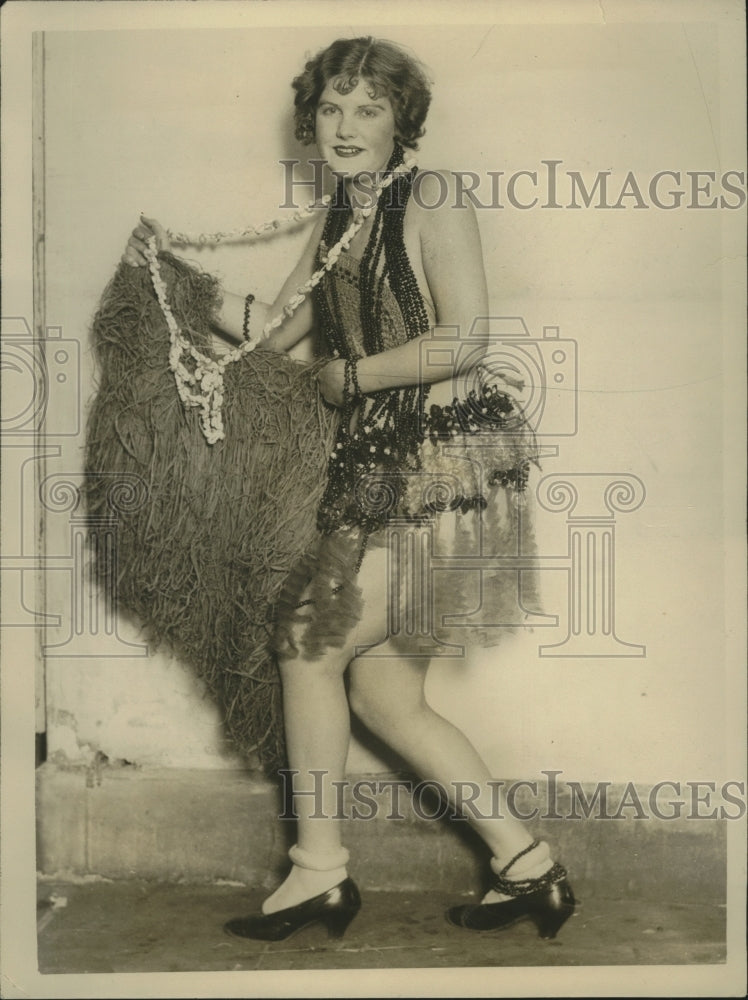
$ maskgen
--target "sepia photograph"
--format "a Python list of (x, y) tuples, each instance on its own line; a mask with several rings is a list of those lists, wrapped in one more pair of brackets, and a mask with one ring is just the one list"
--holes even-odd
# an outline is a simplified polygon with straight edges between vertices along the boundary
[(738, 2), (359, 2), (336, 0), (137, 0), (105, 3), (9, 2), (2, 7), (2, 617), (2, 994), (7, 997), (530, 996), (744, 996), (746, 985), (745, 356), (746, 274), (745, 10)]

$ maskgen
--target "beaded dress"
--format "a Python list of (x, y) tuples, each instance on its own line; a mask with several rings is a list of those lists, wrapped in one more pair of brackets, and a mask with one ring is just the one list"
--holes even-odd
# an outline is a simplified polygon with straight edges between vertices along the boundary
[[(429, 402), (429, 385), (386, 390), (361, 397), (342, 413), (335, 445), (329, 459), (327, 487), (319, 507), (315, 542), (288, 576), (277, 604), (276, 653), (286, 656), (320, 657), (328, 647), (341, 647), (361, 614), (362, 604), (358, 573), (366, 550), (389, 546), (391, 575), (388, 585), (389, 631), (414, 635), (423, 651), (457, 654), (465, 645), (498, 643), (507, 630), (520, 625), (537, 604), (535, 572), (518, 564), (534, 552), (530, 491), (526, 488), (531, 463), (538, 461), (534, 436), (500, 376), (479, 365), (460, 379), (450, 404)], [(393, 197), (379, 203), (372, 232), (361, 260), (345, 251), (314, 292), (315, 313), (323, 350), (329, 357), (360, 358), (393, 348), (430, 332), (435, 321), (418, 287), (403, 241), (404, 215), (416, 170), (392, 183)], [(329, 214), (317, 255), (320, 264), (349, 219), (341, 186)], [(445, 383), (439, 385), (439, 399), (445, 400)]]

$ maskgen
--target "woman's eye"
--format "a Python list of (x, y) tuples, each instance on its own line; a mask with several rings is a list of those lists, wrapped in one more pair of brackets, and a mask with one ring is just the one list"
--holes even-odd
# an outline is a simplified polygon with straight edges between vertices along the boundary
[(334, 114), (337, 110), (331, 106), (323, 106), (320, 110), (320, 114), (328, 116)]

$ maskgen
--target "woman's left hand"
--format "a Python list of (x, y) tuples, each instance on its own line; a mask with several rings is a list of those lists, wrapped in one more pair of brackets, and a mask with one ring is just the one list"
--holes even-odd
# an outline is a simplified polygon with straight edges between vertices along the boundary
[(321, 394), (327, 403), (337, 407), (342, 407), (344, 400), (344, 383), (345, 363), (344, 359), (334, 359), (317, 373), (317, 380)]

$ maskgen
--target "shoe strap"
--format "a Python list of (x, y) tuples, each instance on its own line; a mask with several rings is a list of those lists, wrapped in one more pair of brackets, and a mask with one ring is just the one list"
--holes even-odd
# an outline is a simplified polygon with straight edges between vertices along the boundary
[(490, 887), (493, 890), (504, 895), (515, 897), (524, 895), (549, 888), (567, 877), (567, 871), (558, 863), (554, 863), (550, 869), (542, 875), (535, 878), (512, 880), (496, 876)]
[(509, 861), (494, 878), (490, 886), (492, 890), (507, 896), (515, 897), (546, 889), (566, 878), (568, 872), (558, 863), (554, 863), (547, 872), (534, 878), (516, 879), (509, 879), (505, 877), (517, 861), (540, 845), (540, 841), (534, 840), (530, 845), (522, 850)]

